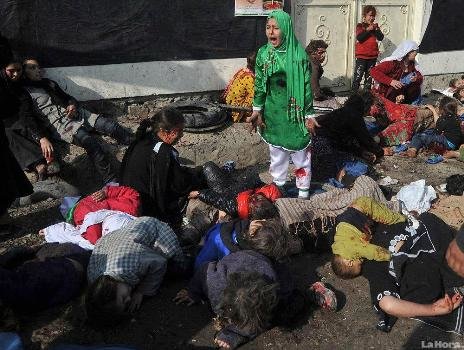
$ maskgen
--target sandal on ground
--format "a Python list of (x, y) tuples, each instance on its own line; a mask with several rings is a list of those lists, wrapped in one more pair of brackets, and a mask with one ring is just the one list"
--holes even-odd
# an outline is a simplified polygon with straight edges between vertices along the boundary
[(393, 147), (393, 152), (395, 153), (399, 153), (407, 151), (408, 147), (406, 144), (399, 144), (401, 145), (397, 145)]
[(431, 164), (436, 164), (442, 162), (444, 159), (444, 157), (440, 155), (436, 154), (434, 154), (427, 158), (426, 163)]
[(334, 311), (337, 309), (337, 299), (335, 294), (332, 290), (325, 286), (325, 284), (321, 282), (316, 282), (311, 285), (310, 290), (310, 298), (313, 303), (319, 306), (324, 309)]

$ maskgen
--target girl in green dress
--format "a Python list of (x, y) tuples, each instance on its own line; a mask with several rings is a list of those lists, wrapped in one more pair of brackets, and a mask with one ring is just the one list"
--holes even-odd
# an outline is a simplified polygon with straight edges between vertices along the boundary
[(311, 139), (310, 133), (317, 124), (314, 113), (310, 83), (310, 71), (307, 54), (301, 45), (297, 40), (293, 31), (291, 17), (282, 10), (276, 10), (269, 14), (266, 25), (266, 35), (268, 39), (268, 43), (260, 48), (257, 55), (255, 71), (256, 75), (253, 108), (253, 114), (248, 119), (258, 131), (265, 142), (269, 145), (271, 162), (269, 171), (273, 178), (273, 182), (278, 186), (283, 186), (286, 181), (290, 156), (295, 166), (296, 185), (299, 190), (299, 197), (308, 199), (311, 176), (311, 155), (309, 147)]

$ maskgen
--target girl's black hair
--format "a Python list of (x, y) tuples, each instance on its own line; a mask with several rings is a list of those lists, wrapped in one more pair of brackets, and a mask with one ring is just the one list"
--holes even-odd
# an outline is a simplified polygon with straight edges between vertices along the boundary
[(255, 72), (256, 58), (257, 53), (258, 52), (254, 51), (248, 55), (247, 58), (247, 68), (251, 70), (253, 72)]
[(184, 115), (177, 109), (172, 107), (168, 107), (162, 109), (156, 113), (153, 117), (143, 120), (140, 124), (135, 134), (136, 139), (139, 140), (145, 137), (148, 132), (155, 132), (161, 129), (169, 131), (185, 123)]
[(273, 316), (273, 312), (278, 303), (278, 293), (277, 295), (278, 284), (270, 281), (262, 275), (256, 272), (239, 272), (235, 273), (231, 273), (228, 277), (227, 285), (223, 293), (223, 297), (219, 305), (219, 309), (218, 316), (223, 319), (239, 328), (246, 330), (250, 333), (259, 333), (271, 326)]
[(364, 90), (360, 92), (356, 92), (350, 95), (348, 99), (345, 101), (344, 106), (349, 106), (349, 105), (360, 107), (362, 103), (363, 109), (362, 107), (363, 113), (363, 117), (369, 114), (371, 107), (374, 103), (374, 98), (373, 94), (369, 91), (368, 90)]

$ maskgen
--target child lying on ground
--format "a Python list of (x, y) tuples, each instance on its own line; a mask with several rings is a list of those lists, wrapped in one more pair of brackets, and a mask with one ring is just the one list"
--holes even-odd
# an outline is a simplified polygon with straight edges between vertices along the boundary
[(90, 255), (90, 253), (76, 245), (70, 243), (64, 244), (53, 243), (35, 247), (22, 247), (14, 248), (0, 256), (0, 317), (4, 321), (4, 314), (7, 308), (19, 312), (32, 312), (44, 309), (67, 302), (78, 295), (86, 280), (85, 272)]
[(217, 333), (214, 341), (218, 345), (225, 348), (234, 349), (240, 345), (251, 340), (265, 330), (275, 325), (288, 325), (305, 308), (305, 296), (326, 308), (335, 310), (337, 304), (334, 292), (325, 287), (321, 282), (316, 282), (311, 288), (308, 296), (294, 288), (292, 283), (289, 279), (290, 274), (282, 265), (272, 262), (263, 255), (257, 252), (248, 250), (242, 250), (226, 256), (218, 262), (205, 263), (196, 272), (189, 285), (188, 289), (181, 290), (174, 299), (177, 304), (185, 302), (190, 305), (203, 299), (208, 300), (216, 316)]
[(422, 148), (431, 146), (432, 144), (436, 145), (444, 150), (454, 150), (458, 148), (461, 143), (461, 133), (460, 122), (457, 116), (457, 101), (452, 98), (444, 96), (438, 101), (438, 112), (433, 106), (429, 106), (433, 113), (436, 124), (436, 128), (427, 130), (425, 132), (414, 135), (410, 143), (409, 148), (405, 154), (409, 157), (416, 157), (419, 150)]
[(291, 246), (291, 242), (290, 238), (283, 228), (279, 219), (255, 220), (250, 221), (237, 219), (230, 222), (216, 224), (207, 233), (204, 244), (196, 258), (194, 268), (197, 269), (206, 262), (219, 260), (230, 253), (246, 249), (253, 250), (258, 252), (273, 260), (278, 260), (290, 254), (301, 250), (301, 244), (295, 240), (295, 247)]
[(274, 204), (275, 200), (283, 196), (278, 187), (274, 184), (265, 185), (261, 182), (253, 179), (239, 179), (236, 181), (215, 164), (211, 162), (207, 162), (202, 168), (208, 183), (208, 189), (204, 189), (199, 191), (192, 191), (189, 195), (190, 200), (187, 208), (186, 217), (190, 223), (183, 228), (185, 236), (186, 234), (199, 237), (214, 224), (220, 221), (224, 221), (228, 218), (236, 218), (253, 220), (256, 219), (266, 219), (278, 216), (278, 211)]
[(372, 237), (372, 228), (374, 223), (393, 224), (406, 221), (406, 217), (399, 213), (393, 212), (384, 205), (377, 202), (369, 197), (359, 197), (346, 211), (337, 217), (337, 223), (332, 251), (334, 255), (331, 262), (332, 269), (337, 276), (346, 279), (354, 278), (360, 275), (363, 259), (382, 261), (386, 261), (390, 260), (390, 252), (386, 249), (376, 245), (369, 243)]
[(44, 235), (46, 242), (57, 242), (62, 243), (69, 242), (77, 244), (86, 249), (92, 249), (101, 236), (117, 229), (121, 228), (138, 216), (140, 204), (139, 193), (130, 187), (122, 186), (113, 186), (107, 185), (101, 190), (94, 193), (80, 200), (71, 208), (67, 211), (67, 222), (58, 223), (47, 227), (39, 231), (39, 234)]
[(203, 189), (199, 191), (192, 191), (188, 197), (192, 199), (197, 198), (206, 203), (213, 206), (234, 218), (238, 217), (242, 219), (264, 219), (276, 216), (277, 210), (272, 204), (283, 195), (275, 184), (263, 185), (262, 183), (247, 181), (249, 183), (234, 183), (233, 179), (214, 163), (208, 162), (202, 167), (208, 182), (208, 189)]
[(138, 309), (144, 296), (151, 296), (156, 293), (164, 277), (169, 259), (175, 270), (183, 272), (187, 267), (186, 261), (176, 236), (172, 229), (165, 223), (151, 217), (141, 217), (136, 219), (123, 228), (101, 238), (97, 243), (90, 259), (87, 271), (89, 286), (85, 299), (86, 307), (89, 319), (97, 325), (102, 325), (116, 323)]

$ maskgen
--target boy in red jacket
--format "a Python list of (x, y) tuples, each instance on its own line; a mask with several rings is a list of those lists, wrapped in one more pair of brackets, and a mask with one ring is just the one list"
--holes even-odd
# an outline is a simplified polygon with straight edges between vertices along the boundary
[(370, 89), (372, 80), (370, 76), (369, 71), (376, 63), (379, 52), (377, 40), (382, 42), (384, 35), (381, 31), (377, 23), (374, 23), (376, 15), (376, 10), (374, 6), (368, 5), (363, 7), (363, 12), (362, 23), (358, 23), (356, 27), (356, 35), (355, 54), (356, 60), (355, 69), (352, 87), (355, 91), (359, 89), (361, 81), (364, 75), (364, 85), (365, 89)]

